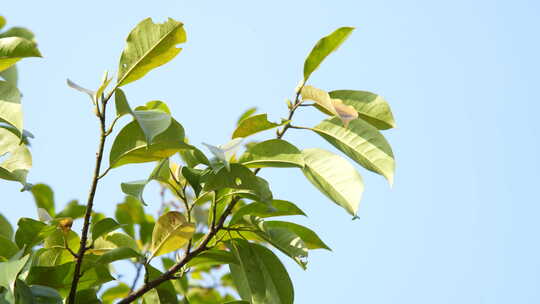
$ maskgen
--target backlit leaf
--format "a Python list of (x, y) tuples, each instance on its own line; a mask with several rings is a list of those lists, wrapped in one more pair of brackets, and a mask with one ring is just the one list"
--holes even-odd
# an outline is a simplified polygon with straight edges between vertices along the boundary
[(272, 198), (272, 194), (268, 186), (268, 183), (263, 179), (257, 176), (249, 169), (239, 164), (231, 164), (230, 171), (225, 168), (220, 169), (218, 172), (208, 178), (203, 190), (208, 191), (227, 188), (252, 191), (261, 202), (269, 202)]
[(162, 255), (179, 249), (186, 245), (193, 235), (195, 231), (195, 225), (188, 222), (182, 213), (174, 211), (170, 211), (161, 216), (156, 223), (152, 236), (151, 253), (151, 257)]
[(19, 274), (22, 270), (31, 255), (27, 255), (19, 259), (15, 259), (4, 262), (0, 262), (0, 287), (6, 288), (9, 292), (13, 294), (15, 286), (15, 282)]
[(173, 119), (169, 127), (162, 133), (156, 136), (151, 144), (147, 143), (145, 135), (138, 123), (134, 121), (126, 125), (118, 134), (112, 146), (110, 154), (110, 167), (115, 168), (126, 164), (135, 163), (140, 163), (156, 161), (169, 157), (178, 152), (185, 149), (191, 149), (191, 147), (184, 142), (184, 130), (182, 126)]
[(305, 149), (303, 153), (306, 164), (303, 171), (308, 180), (328, 198), (346, 210), (354, 216), (358, 210), (358, 206), (363, 194), (364, 186), (361, 176), (353, 166), (346, 160), (340, 156), (322, 149)]
[(239, 162), (246, 166), (251, 168), (274, 167), (298, 167), (302, 168), (304, 165), (304, 161), (300, 150), (298, 150), (295, 146), (284, 140), (278, 139), (273, 139), (258, 143), (252, 146), (243, 154), (239, 160)]
[[(19, 137), (22, 136), (23, 128), (23, 117), (21, 101), (21, 95), (19, 91), (15, 86), (11, 84), (6, 81), (0, 81), (0, 121), (8, 124), (12, 126), (17, 129), (19, 133)], [(1, 152), (6, 150), (0, 150)]]
[(336, 98), (342, 100), (344, 104), (354, 107), (358, 113), (360, 117), (372, 125), (381, 130), (393, 128), (396, 126), (392, 112), (387, 102), (379, 95), (365, 91), (343, 90), (337, 90), (329, 92), (329, 96), (332, 98)]
[(6, 238), (7, 239), (11, 240), (13, 236), (13, 229), (9, 221), (1, 214), (0, 215), (0, 236), (2, 236)]
[(392, 184), (394, 175), (395, 164), (393, 152), (390, 146), (384, 137), (377, 129), (361, 119), (354, 120), (349, 124), (348, 128), (343, 127), (337, 118), (331, 118), (323, 121), (318, 125), (312, 129), (314, 131), (338, 149), (365, 168), (382, 175)]
[(32, 165), (32, 158), (30, 152), (26, 146), (20, 143), (20, 138), (15, 135), (11, 132), (4, 128), (0, 127), (0, 150), (3, 153), (7, 153), (7, 156), (4, 156), (4, 160), (0, 164), (0, 178), (12, 181), (17, 181), (23, 185), (23, 190), (28, 190), (31, 185), (27, 184), (26, 181), (27, 175)]
[(105, 218), (96, 223), (92, 228), (91, 233), (92, 231), (92, 240), (95, 240), (103, 235), (115, 230), (121, 227), (121, 225), (113, 219), (111, 218)]
[(259, 114), (252, 116), (248, 117), (240, 121), (236, 129), (233, 133), (232, 138), (246, 137), (251, 135), (283, 125), (285, 123), (275, 123), (268, 121), (267, 114)]
[(309, 249), (324, 249), (331, 250), (318, 236), (315, 232), (308, 228), (298, 224), (290, 222), (280, 221), (265, 221), (266, 227), (271, 228), (278, 228), (287, 229), (291, 231), (300, 237), (307, 247)]
[(235, 212), (230, 222), (231, 225), (241, 220), (243, 216), (247, 215), (256, 216), (262, 218), (273, 217), (277, 216), (298, 215), (305, 215), (305, 213), (294, 204), (290, 202), (282, 200), (274, 200), (269, 204), (256, 202), (243, 206)]
[(251, 117), (255, 112), (256, 114), (257, 108), (255, 107), (253, 107), (248, 109), (243, 113), (241, 114), (237, 121), (237, 126), (245, 119)]
[(37, 207), (45, 209), (49, 215), (54, 217), (55, 213), (54, 195), (53, 191), (48, 185), (44, 184), (37, 184), (32, 186), (31, 192), (34, 198)]
[(306, 82), (310, 76), (319, 66), (326, 57), (331, 53), (338, 49), (338, 48), (348, 37), (352, 32), (355, 29), (351, 27), (341, 27), (336, 30), (329, 35), (324, 37), (318, 41), (308, 56), (304, 64), (304, 82)]
[(123, 51), (120, 59), (117, 86), (122, 86), (139, 79), (146, 75), (149, 71), (166, 63), (173, 59), (182, 49), (175, 46), (186, 41), (186, 34), (183, 27), (183, 24), (170, 18), (165, 22), (161, 24), (155, 24), (150, 17), (139, 23), (130, 33), (126, 40), (126, 45)]
[(5, 38), (0, 38), (0, 71), (5, 70), (23, 58), (34, 57), (42, 57), (35, 43), (29, 40), (19, 37), (7, 37)]
[(104, 291), (101, 297), (103, 302), (103, 304), (112, 304), (115, 300), (120, 299), (125, 297), (129, 294), (130, 290), (130, 287), (126, 284), (121, 282), (117, 285), (109, 288)]

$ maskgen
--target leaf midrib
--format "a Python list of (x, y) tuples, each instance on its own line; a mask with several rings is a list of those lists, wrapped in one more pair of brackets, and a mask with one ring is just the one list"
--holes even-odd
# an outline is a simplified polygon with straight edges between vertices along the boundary
[[(142, 59), (137, 60), (135, 64), (132, 65), (132, 66), (124, 75), (118, 82), (117, 80), (117, 86), (122, 83), (133, 70), (134, 69), (139, 65), (146, 56), (152, 51), (166, 38), (179, 27), (183, 27), (183, 23), (180, 23), (176, 26), (170, 31), (160, 39), (159, 39), (157, 43), (152, 46), (141, 58)], [(151, 21), (154, 25), (153, 21)]]

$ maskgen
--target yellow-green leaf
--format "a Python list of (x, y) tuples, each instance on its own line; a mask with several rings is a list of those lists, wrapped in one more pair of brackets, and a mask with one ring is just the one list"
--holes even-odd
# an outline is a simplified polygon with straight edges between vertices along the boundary
[(8, 154), (0, 164), (0, 178), (13, 181), (18, 181), (24, 186), (23, 190), (28, 188), (26, 181), (26, 177), (32, 165), (32, 160), (30, 152), (24, 144), (20, 144), (20, 138), (4, 128), (0, 128), (0, 154)]
[[(0, 122), (4, 122), (14, 127), (18, 132), (19, 137), (22, 136), (23, 128), (23, 117), (21, 101), (21, 95), (19, 91), (15, 86), (11, 84), (6, 81), (0, 81)], [(4, 153), (4, 150), (0, 150), (0, 153)]]
[(7, 37), (5, 38), (0, 38), (0, 71), (5, 70), (23, 58), (32, 57), (42, 57), (35, 43), (29, 40), (19, 37)]
[(155, 24), (150, 17), (141, 22), (131, 31), (126, 40), (126, 46), (120, 58), (118, 78), (118, 86), (122, 86), (139, 79), (146, 75), (149, 71), (166, 63), (173, 59), (182, 49), (175, 46), (186, 41), (186, 34), (182, 23), (170, 18), (165, 22), (161, 24)]
[(259, 114), (252, 116), (248, 117), (240, 121), (236, 129), (233, 133), (232, 138), (236, 138), (245, 137), (267, 130), (283, 125), (286, 122), (276, 123), (268, 121), (267, 114)]
[(308, 180), (327, 197), (334, 202), (345, 209), (352, 215), (356, 215), (363, 192), (364, 186), (361, 176), (353, 166), (346, 160), (340, 156), (325, 150), (315, 148), (313, 149), (307, 149), (302, 151), (304, 156), (305, 164), (303, 171)]
[(381, 96), (367, 91), (345, 90), (337, 90), (329, 92), (330, 97), (342, 100), (344, 104), (351, 106), (357, 111), (360, 117), (372, 125), (381, 130), (391, 129), (395, 127), (395, 121), (389, 105)]
[(304, 167), (304, 161), (300, 150), (285, 140), (277, 139), (273, 139), (258, 143), (250, 147), (240, 158), (239, 162), (246, 166), (251, 168), (274, 167)]
[(391, 147), (382, 134), (374, 127), (361, 119), (357, 119), (350, 122), (348, 128), (343, 127), (338, 118), (325, 119), (318, 125), (312, 129), (314, 131), (338, 149), (355, 161), (367, 169), (382, 175), (392, 184), (394, 175), (395, 165), (394, 156)]
[(171, 211), (162, 215), (157, 221), (152, 234), (151, 251), (151, 257), (162, 255), (178, 250), (188, 243), (195, 231), (195, 225), (188, 222), (182, 213), (175, 211)]
[(306, 82), (310, 76), (319, 66), (326, 57), (331, 53), (336, 50), (348, 37), (352, 32), (355, 29), (351, 27), (341, 27), (329, 35), (324, 37), (318, 41), (307, 58), (304, 64), (304, 82)]
[(112, 146), (109, 159), (110, 161), (110, 167), (115, 168), (126, 164), (150, 162), (160, 160), (169, 157), (178, 152), (185, 149), (191, 149), (191, 147), (184, 142), (184, 129), (176, 120), (172, 119), (170, 126), (166, 130), (155, 137), (150, 145), (147, 143), (146, 136), (137, 121), (133, 121), (125, 126), (118, 134)]

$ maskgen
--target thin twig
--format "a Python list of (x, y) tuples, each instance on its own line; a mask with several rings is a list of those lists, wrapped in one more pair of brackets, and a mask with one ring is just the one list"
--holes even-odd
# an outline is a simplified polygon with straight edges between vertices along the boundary
[(135, 288), (140, 276), (143, 264), (144, 263), (139, 263), (136, 267), (136, 274), (131, 286), (130, 289), (129, 293), (131, 293)]
[(107, 134), (106, 133), (106, 106), (108, 99), (110, 99), (113, 91), (111, 91), (105, 99), (102, 96), (102, 107), (101, 111), (98, 110), (98, 115), (100, 126), (100, 137), (96, 157), (94, 172), (89, 192), (86, 206), (86, 210), (84, 218), (84, 222), (81, 235), (80, 247), (78, 252), (70, 290), (67, 303), (70, 304), (74, 304), (75, 302), (76, 293), (79, 280), (82, 276), (81, 270), (85, 251), (91, 248), (87, 246), (88, 235), (94, 200), (100, 176), (100, 171)]
[(76, 254), (69, 246), (65, 237), (64, 238), (64, 246), (65, 248), (73, 257), (78, 258), (77, 252)]

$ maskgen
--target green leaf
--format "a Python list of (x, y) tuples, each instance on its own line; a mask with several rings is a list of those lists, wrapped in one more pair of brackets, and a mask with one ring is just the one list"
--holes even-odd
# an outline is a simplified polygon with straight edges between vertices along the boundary
[(233, 254), (227, 251), (221, 250), (217, 250), (211, 249), (213, 250), (208, 250), (201, 253), (187, 263), (187, 267), (197, 267), (195, 266), (203, 267), (207, 267), (219, 265), (224, 264), (237, 264), (239, 263), (236, 258)]
[(33, 266), (55, 266), (74, 261), (75, 259), (70, 252), (63, 248), (57, 247), (52, 248), (41, 248), (38, 250), (36, 252), (33, 259)]
[(196, 196), (197, 197), (198, 197), (202, 189), (201, 182), (202, 184), (203, 176), (208, 172), (207, 170), (203, 170), (186, 167), (182, 167), (181, 172), (183, 176), (187, 181), (194, 191)]
[(0, 178), (12, 181), (16, 181), (22, 184), (24, 188), (20, 191), (28, 190), (31, 185), (26, 183), (26, 177), (32, 165), (32, 158), (29, 150), (24, 144), (20, 144), (20, 138), (8, 130), (0, 126), (0, 154), (7, 154), (4, 159), (0, 164)]
[(125, 297), (129, 294), (130, 290), (130, 288), (127, 284), (120, 282), (118, 285), (111, 287), (104, 291), (101, 297), (103, 302), (103, 304), (113, 304), (114, 301)]
[(82, 205), (79, 204), (77, 200), (71, 200), (62, 211), (56, 214), (55, 218), (62, 218), (69, 217), (73, 219), (82, 218), (84, 215), (86, 210), (86, 206)]
[(105, 218), (96, 223), (92, 228), (92, 240), (95, 240), (103, 235), (113, 231), (121, 227), (121, 225), (113, 219), (111, 218)]
[(382, 175), (392, 184), (394, 175), (395, 165), (393, 152), (390, 146), (384, 137), (377, 129), (361, 119), (351, 121), (348, 128), (343, 127), (339, 121), (338, 117), (324, 120), (318, 125), (312, 129), (314, 131), (338, 149), (355, 161), (367, 169)]
[(267, 202), (272, 199), (272, 194), (268, 186), (268, 183), (263, 179), (257, 176), (249, 169), (239, 164), (231, 164), (229, 172), (226, 168), (222, 168), (216, 173), (210, 176), (204, 187), (205, 191), (219, 190), (220, 189), (227, 188), (252, 191), (260, 201)]
[(302, 168), (304, 166), (304, 162), (301, 151), (293, 145), (286, 141), (281, 139), (273, 139), (258, 143), (249, 148), (240, 158), (239, 162), (246, 166), (251, 168), (274, 167), (279, 167), (283, 168), (288, 167), (298, 167)]
[(102, 255), (96, 260), (96, 264), (101, 265), (103, 265), (111, 263), (120, 260), (128, 259), (132, 258), (136, 258), (140, 256), (140, 254), (136, 251), (131, 248), (127, 247), (121, 247), (114, 249), (107, 252)]
[(132, 110), (127, 100), (125, 93), (119, 88), (118, 87), (115, 91), (115, 99), (116, 117), (120, 117), (127, 114), (132, 114)]
[(5, 25), (7, 22), (5, 18), (6, 17), (0, 16), (0, 29), (2, 29)]
[(229, 249), (234, 253), (241, 265), (231, 264), (229, 265), (235, 285), (242, 299), (248, 301), (253, 304), (277, 303), (288, 304), (294, 302), (294, 292), (292, 283), (286, 269), (272, 251), (260, 245), (255, 244), (239, 239), (234, 239), (228, 245)]
[(141, 78), (151, 70), (165, 64), (174, 58), (182, 49), (175, 46), (186, 41), (186, 34), (183, 27), (183, 24), (170, 18), (164, 24), (154, 24), (151, 18), (147, 18), (141, 22), (131, 31), (126, 40), (126, 46), (120, 58), (117, 86), (122, 86)]
[(198, 165), (199, 164), (203, 164), (207, 166), (210, 166), (210, 162), (203, 152), (194, 146), (190, 146), (193, 149), (180, 151), (179, 153), (182, 159), (186, 164), (188, 167), (192, 168)]
[(324, 37), (318, 41), (308, 56), (304, 64), (304, 82), (306, 82), (310, 76), (319, 66), (326, 57), (337, 49), (348, 37), (352, 32), (355, 29), (351, 27), (343, 27), (339, 28), (329, 35)]
[(76, 294), (75, 304), (102, 304), (97, 295), (97, 291), (94, 288), (90, 289), (78, 290)]
[[(68, 247), (75, 252), (79, 251), (80, 243), (80, 239), (78, 235), (73, 231), (69, 231), (66, 235), (61, 229), (57, 229), (47, 237), (44, 241), (44, 248), (60, 249), (61, 251), (47, 253), (43, 253), (41, 259), (52, 258), (56, 252), (56, 258), (61, 260), (68, 261), (74, 260), (71, 255), (65, 248), (65, 244), (67, 243)], [(46, 255), (51, 255), (49, 257)]]
[[(166, 281), (159, 285), (150, 292), (146, 293), (143, 297), (143, 303), (150, 304), (178, 304), (177, 294), (171, 281)], [(146, 263), (146, 275), (149, 281), (158, 278), (163, 274), (161, 272), (150, 265)]]
[(237, 121), (236, 125), (238, 126), (241, 122), (247, 118), (251, 117), (252, 115), (256, 113), (257, 109), (256, 107), (253, 107), (248, 109), (243, 113), (241, 114)]
[(274, 123), (267, 120), (267, 114), (259, 114), (257, 115), (251, 116), (240, 121), (236, 129), (233, 133), (232, 138), (246, 137), (254, 134), (280, 126), (286, 123), (286, 121), (279, 123)]
[(360, 117), (378, 129), (383, 130), (394, 128), (395, 124), (394, 118), (389, 105), (381, 96), (367, 91), (343, 90), (337, 90), (329, 92), (329, 96), (332, 98), (336, 98), (342, 100), (344, 104), (354, 107), (358, 113)]
[(52, 189), (48, 185), (44, 184), (37, 184), (32, 186), (31, 192), (34, 198), (37, 207), (45, 209), (51, 216), (55, 217), (55, 209), (54, 194)]
[(126, 196), (124, 202), (117, 205), (115, 213), (115, 217), (118, 222), (122, 224), (122, 228), (126, 233), (132, 237), (134, 237), (135, 233), (133, 225), (136, 224), (140, 224), (145, 221), (145, 217), (143, 208), (141, 207), (141, 203), (132, 196)]
[(307, 85), (302, 88), (301, 92), (303, 101), (307, 100), (311, 100), (315, 102), (315, 107), (320, 110), (324, 113), (333, 116), (338, 116), (342, 121), (344, 126), (347, 127), (350, 121), (354, 120), (358, 118), (358, 113), (355, 108), (349, 105), (344, 104), (342, 100), (333, 98), (332, 99), (326, 91)]
[(102, 95), (110, 83), (112, 79), (108, 77), (108, 71), (105, 71), (104, 76), (103, 74), (102, 80), (100, 85), (96, 91), (95, 96), (96, 100), (98, 100)]
[[(6, 81), (0, 81), (0, 122), (4, 122), (16, 128), (19, 133), (19, 137), (23, 136), (22, 135), (23, 129), (23, 118), (21, 100), (21, 95), (19, 91), (15, 86), (11, 84)], [(1, 152), (6, 151), (2, 149)]]
[(121, 188), (122, 192), (135, 198), (140, 201), (143, 205), (147, 205), (144, 201), (143, 196), (144, 189), (146, 185), (149, 181), (147, 180), (136, 180), (138, 181), (125, 182), (121, 183)]
[(171, 124), (172, 119), (169, 113), (158, 110), (134, 110), (133, 114), (140, 126), (146, 137), (146, 142), (151, 144), (154, 138), (168, 129)]
[(18, 259), (15, 259), (0, 263), (0, 287), (3, 287), (7, 289), (9, 293), (13, 294), (15, 287), (15, 282), (17, 279), (19, 274), (22, 270), (26, 264), (30, 256), (29, 254), (25, 256)]
[(34, 220), (30, 218), (21, 218), (18, 222), (18, 228), (15, 234), (15, 240), (18, 247), (22, 248), (26, 246), (27, 249), (31, 248), (36, 245), (42, 241), (56, 230), (56, 227), (52, 226), (48, 226), (42, 222)]
[(35, 43), (29, 40), (23, 38), (17, 37), (8, 37), (6, 38), (0, 38), (0, 71), (5, 70), (23, 58), (34, 57), (42, 57)]
[(253, 216), (246, 216), (242, 219), (247, 223), (251, 224), (256, 230), (254, 233), (263, 240), (269, 243), (294, 260), (302, 269), (306, 269), (308, 253), (308, 249), (301, 237), (284, 227), (270, 227), (260, 218)]
[(255, 202), (244, 206), (237, 210), (234, 214), (230, 222), (230, 226), (231, 225), (241, 220), (243, 216), (248, 215), (256, 216), (263, 218), (279, 216), (296, 215), (305, 215), (305, 213), (294, 204), (292, 202), (281, 200), (274, 200), (269, 204), (259, 202)]
[(94, 247), (88, 251), (90, 252), (99, 255), (106, 253), (117, 248), (125, 247), (133, 249), (134, 251), (138, 251), (138, 246), (134, 239), (128, 235), (120, 232), (112, 232), (99, 238), (94, 242)]
[(5, 237), (0, 235), (0, 258), (5, 258), (7, 261), (19, 251), (19, 249), (15, 243), (14, 243), (9, 239), (5, 238)]
[(324, 249), (331, 250), (317, 235), (317, 234), (310, 229), (301, 225), (289, 222), (281, 221), (266, 221), (265, 224), (267, 228), (281, 228), (286, 229), (291, 231), (300, 237), (307, 247), (309, 249)]
[(33, 296), (33, 304), (62, 304), (63, 302), (62, 296), (54, 289), (46, 286), (36, 285), (29, 286)]
[(166, 131), (156, 136), (151, 144), (147, 143), (145, 135), (138, 123), (134, 121), (126, 125), (118, 134), (112, 146), (110, 154), (110, 167), (115, 168), (126, 164), (150, 162), (167, 158), (182, 150), (192, 148), (184, 142), (184, 130), (182, 126), (173, 119), (170, 125)]
[(145, 136), (146, 142), (151, 143), (156, 136), (164, 132), (170, 125), (172, 120), (168, 106), (163, 101), (151, 101), (142, 106), (138, 106), (135, 110), (132, 110), (127, 100), (125, 93), (120, 89), (116, 89), (115, 94), (115, 102), (117, 117), (118, 118), (126, 114), (132, 115), (139, 125)]
[(11, 225), (7, 219), (1, 214), (0, 215), (0, 236), (2, 236), (6, 238), (7, 239), (11, 240), (13, 236), (13, 229)]
[(29, 286), (23, 281), (19, 279), (17, 279), (15, 283), (15, 302), (18, 304), (34, 304), (32, 292)]
[(121, 183), (121, 188), (124, 193), (128, 195), (132, 196), (138, 200), (143, 204), (146, 205), (143, 196), (144, 189), (150, 181), (155, 180), (166, 184), (170, 186), (173, 182), (170, 180), (172, 179), (169, 159), (165, 158), (159, 162), (150, 175), (148, 179), (144, 180), (140, 180), (129, 182)]
[(15, 86), (17, 86), (18, 82), (18, 70), (16, 65), (12, 65), (12, 66), (5, 70), (0, 72), (0, 77), (1, 77), (6, 81), (12, 85)]
[(151, 248), (151, 257), (158, 256), (178, 250), (188, 243), (188, 242), (192, 237), (195, 231), (195, 224), (188, 222), (182, 213), (175, 211), (171, 211), (160, 216), (153, 230)]
[(20, 27), (11, 27), (11, 28), (2, 33), (0, 33), (0, 38), (13, 37), (18, 37), (22, 38), (35, 42), (34, 40), (35, 36), (34, 33), (26, 28)]
[(362, 178), (355, 168), (346, 160), (340, 156), (325, 150), (316, 148), (312, 149), (307, 149), (303, 151), (305, 161), (305, 165), (303, 172), (309, 181), (320, 191), (331, 200), (346, 210), (354, 216), (358, 210), (359, 203), (362, 197), (364, 186)]
[(74, 262), (67, 263), (55, 266), (32, 266), (25, 280), (27, 284), (34, 285), (34, 284), (38, 285), (47, 286), (58, 290), (59, 289), (64, 288), (70, 285), (73, 273)]
[[(63, 294), (68, 294), (71, 283), (75, 266), (75, 262), (70, 262), (61, 265), (48, 267), (44, 266), (34, 266), (30, 268), (28, 275), (26, 278), (26, 283), (32, 285), (34, 284), (46, 286), (56, 289)], [(97, 266), (86, 270), (79, 281), (78, 289), (82, 290), (95, 287), (107, 282), (114, 280), (106, 266), (99, 265)], [(81, 300), (86, 298), (81, 296)]]

